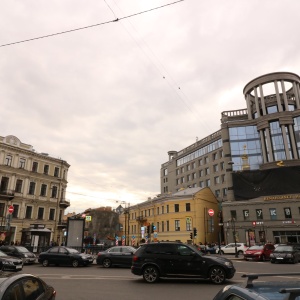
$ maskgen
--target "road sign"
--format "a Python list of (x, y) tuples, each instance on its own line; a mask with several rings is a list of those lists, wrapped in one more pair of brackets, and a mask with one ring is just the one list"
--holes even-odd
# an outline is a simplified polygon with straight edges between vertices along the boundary
[(214, 210), (213, 209), (209, 209), (208, 212), (209, 216), (211, 216), (211, 218), (214, 214)]
[(8, 210), (9, 214), (12, 214), (14, 212), (14, 208), (11, 204), (11, 206), (9, 206)]

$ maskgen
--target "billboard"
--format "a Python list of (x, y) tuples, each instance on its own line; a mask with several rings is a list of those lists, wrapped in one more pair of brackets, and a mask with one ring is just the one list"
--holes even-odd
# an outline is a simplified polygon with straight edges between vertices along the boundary
[(71, 247), (82, 247), (83, 245), (83, 240), (85, 223), (85, 219), (83, 218), (68, 218), (67, 229), (67, 235), (66, 242), (66, 246)]

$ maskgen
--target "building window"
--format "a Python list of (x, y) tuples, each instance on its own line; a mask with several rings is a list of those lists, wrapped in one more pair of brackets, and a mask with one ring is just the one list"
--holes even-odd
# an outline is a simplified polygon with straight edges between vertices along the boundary
[(175, 220), (175, 231), (180, 231), (180, 220)]
[(179, 212), (179, 204), (175, 204), (174, 207), (175, 212)]
[(262, 209), (256, 209), (256, 216), (257, 220), (263, 220), (263, 214)]
[(19, 168), (25, 169), (23, 168), (25, 168), (25, 164), (26, 160), (24, 158), (20, 158), (19, 163)]
[(40, 207), (38, 209), (38, 214), (37, 219), (42, 220), (43, 218), (44, 212), (44, 208)]
[(276, 220), (277, 219), (277, 215), (276, 208), (271, 208), (269, 209), (270, 215), (270, 219), (272, 220)]
[(205, 160), (205, 164), (209, 163), (209, 159), (210, 158), (206, 157), (203, 159)]
[(221, 183), (224, 183), (225, 181), (225, 174), (222, 174), (221, 177)]
[(192, 169), (195, 169), (196, 167), (196, 163), (194, 161), (192, 164)]
[(181, 173), (184, 173), (184, 167), (181, 168)]
[(199, 182), (199, 187), (203, 188), (204, 186), (204, 182), (202, 181)]
[(220, 196), (220, 190), (215, 190), (215, 196), (218, 197)]
[(46, 184), (42, 184), (41, 187), (40, 196), (41, 196), (45, 197), (47, 192), (47, 185)]
[(58, 188), (55, 186), (52, 187), (51, 198), (56, 198), (57, 196), (57, 192)]
[(59, 168), (57, 167), (55, 167), (54, 172), (54, 177), (58, 177), (59, 175)]
[(196, 179), (196, 173), (193, 173), (192, 175), (193, 179)]
[(22, 192), (22, 187), (23, 181), (19, 179), (17, 179), (15, 188), (15, 192), (20, 193)]
[(206, 168), (205, 170), (205, 174), (208, 175), (210, 174), (210, 172), (209, 168)]
[(217, 157), (217, 153), (213, 153), (213, 160), (215, 160), (219, 157)]
[(19, 205), (13, 204), (14, 210), (12, 214), (13, 219), (14, 218), (18, 218)]
[(190, 203), (186, 203), (186, 211), (191, 211), (191, 208)]
[(199, 173), (199, 177), (205, 176), (204, 175), (204, 170), (200, 170)]
[(36, 183), (34, 182), (30, 182), (29, 191), (28, 195), (29, 194), (30, 195), (34, 195), (35, 191), (35, 187)]
[(180, 183), (180, 179), (178, 179), (180, 178), (176, 179), (176, 185), (179, 185)]
[(56, 209), (50, 208), (49, 215), (49, 220), (54, 220), (55, 214), (55, 210)]
[(180, 170), (178, 169), (176, 169), (176, 175), (179, 175), (180, 174)]
[(166, 176), (168, 175), (168, 170), (166, 169), (163, 170), (164, 174), (163, 172), (164, 176)]
[(169, 205), (167, 205), (166, 208), (166, 212), (169, 213)]
[(186, 231), (191, 231), (192, 230), (191, 225), (192, 225), (190, 219), (191, 218), (186, 218)]
[(160, 224), (161, 223), (157, 222), (156, 229), (157, 232), (159, 232), (160, 228)]
[(210, 179), (207, 179), (206, 182), (206, 186), (209, 187), (210, 185)]
[(237, 215), (236, 210), (231, 210), (230, 213), (231, 219), (237, 220)]
[(166, 231), (169, 231), (169, 221), (166, 221)]
[(160, 231), (164, 232), (164, 222), (163, 220), (161, 224), (162, 226), (162, 230)]
[(187, 172), (188, 171), (191, 170), (191, 165), (189, 163), (186, 167)]
[(219, 157), (222, 158), (223, 156), (223, 150), (220, 150), (219, 153)]
[(5, 165), (10, 166), (11, 166), (12, 162), (12, 156), (10, 155), (8, 155), (6, 156)]
[(33, 172), (37, 172), (38, 170), (38, 163), (37, 162), (33, 162), (32, 169)]
[(223, 188), (223, 196), (227, 196), (227, 188)]
[(214, 182), (215, 184), (219, 184), (220, 182), (220, 178), (218, 176), (214, 178)]
[(218, 172), (219, 171), (218, 166), (219, 165), (214, 165), (213, 168), (214, 172)]
[(203, 164), (203, 159), (200, 159), (199, 162), (199, 166), (202, 166)]
[(284, 214), (286, 219), (291, 219), (292, 217), (291, 209), (289, 207), (285, 207), (287, 208), (284, 208)]
[(187, 182), (191, 181), (191, 175), (189, 175), (191, 174), (187, 175)]
[(161, 213), (164, 214), (164, 206), (162, 206), (161, 209)]
[(221, 170), (224, 170), (224, 164), (225, 166), (224, 162), (221, 162), (220, 165)]
[(31, 219), (32, 211), (32, 206), (27, 206), (26, 209), (25, 218), (27, 219)]
[(48, 175), (49, 171), (49, 165), (44, 165), (44, 174)]
[(0, 216), (3, 217), (4, 215), (5, 208), (5, 204), (4, 203), (0, 203)]
[(244, 221), (245, 220), (249, 220), (249, 210), (243, 210)]
[(158, 206), (157, 209), (157, 215), (159, 215), (160, 211)]

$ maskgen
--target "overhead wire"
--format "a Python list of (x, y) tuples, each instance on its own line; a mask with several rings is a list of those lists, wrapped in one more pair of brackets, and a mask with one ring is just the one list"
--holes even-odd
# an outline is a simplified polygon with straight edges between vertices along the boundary
[(120, 20), (129, 18), (142, 14), (155, 10), (168, 6), (176, 4), (185, 0), (179, 0), (174, 2), (170, 3), (157, 7), (147, 10), (137, 13), (133, 14), (123, 17), (117, 18), (113, 20), (108, 21), (95, 24), (82, 27), (68, 30), (50, 34), (38, 37), (28, 39), (9, 43), (5, 44), (1, 44), (0, 47), (12, 46), (13, 45), (32, 41), (51, 37), (55, 36), (69, 33), (86, 29), (103, 25), (119, 21)]

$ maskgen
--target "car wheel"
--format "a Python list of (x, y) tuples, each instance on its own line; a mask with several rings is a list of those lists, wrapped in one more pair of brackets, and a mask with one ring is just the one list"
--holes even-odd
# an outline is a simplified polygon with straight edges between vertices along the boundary
[(159, 277), (159, 272), (157, 268), (153, 266), (146, 266), (143, 270), (143, 276), (144, 280), (148, 283), (154, 283), (158, 281)]
[(42, 265), (45, 267), (49, 266), (49, 261), (46, 259), (45, 258), (42, 262)]
[(111, 260), (107, 258), (103, 260), (103, 264), (102, 262), (104, 268), (110, 268), (112, 265)]
[(239, 255), (242, 255), (243, 253), (244, 252), (240, 250), (236, 253)]
[(296, 257), (295, 256), (293, 262), (294, 264), (298, 263), (298, 261)]
[(72, 263), (72, 265), (74, 268), (79, 266), (79, 261), (77, 260), (73, 260)]
[(215, 266), (211, 268), (209, 272), (209, 279), (215, 284), (221, 284), (225, 282), (226, 278), (225, 272), (223, 268), (218, 266)]

